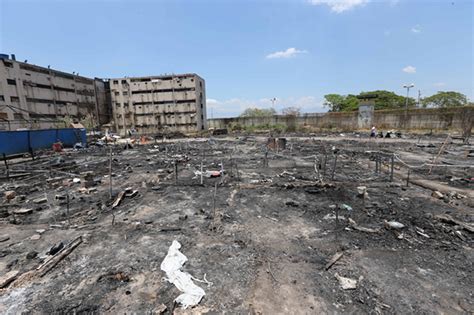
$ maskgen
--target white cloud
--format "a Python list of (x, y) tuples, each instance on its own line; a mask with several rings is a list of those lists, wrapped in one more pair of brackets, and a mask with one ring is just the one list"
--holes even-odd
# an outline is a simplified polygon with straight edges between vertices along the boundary
[(437, 87), (442, 87), (446, 85), (446, 83), (442, 82), (441, 82), (434, 83), (434, 86)]
[(295, 48), (289, 48), (284, 51), (279, 51), (272, 53), (269, 54), (265, 57), (268, 59), (287, 58), (295, 57), (296, 55), (304, 53), (308, 53), (307, 52), (306, 50), (299, 50)]
[[(268, 98), (263, 98), (252, 100), (241, 98), (234, 98), (220, 101), (215, 99), (207, 99), (207, 117), (210, 118), (212, 113), (213, 118), (232, 117), (239, 116), (245, 109), (253, 107), (262, 108), (272, 108), (272, 97), (266, 97)], [(324, 99), (319, 99), (313, 96), (303, 96), (299, 97), (276, 98), (275, 109), (279, 114), (283, 108), (292, 106), (299, 107), (301, 111), (306, 113), (327, 112), (327, 108), (323, 107)]]
[(408, 73), (416, 73), (416, 67), (414, 67), (409, 65), (402, 69), (403, 72)]
[(329, 6), (332, 11), (336, 13), (342, 13), (342, 12), (350, 10), (358, 6), (363, 6), (369, 2), (369, 0), (309, 0), (310, 3), (314, 5), (325, 5)]
[(411, 28), (411, 32), (416, 34), (421, 33), (421, 30), (420, 25), (415, 25), (415, 26)]
[(218, 103), (218, 101), (214, 99), (206, 99), (207, 105), (207, 106), (211, 105), (211, 106)]

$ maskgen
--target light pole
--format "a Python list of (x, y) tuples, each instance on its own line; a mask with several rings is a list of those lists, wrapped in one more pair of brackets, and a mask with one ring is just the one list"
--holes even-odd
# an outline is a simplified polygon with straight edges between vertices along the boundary
[(413, 83), (409, 85), (406, 84), (402, 86), (407, 89), (407, 93), (405, 105), (405, 117), (404, 121), (405, 128), (409, 129), (408, 128), (408, 105), (409, 91), (411, 87), (412, 89), (415, 85)]
[(275, 97), (269, 100), (272, 102), (272, 107), (274, 110), (274, 105), (277, 99)]
[(405, 101), (406, 112), (408, 109), (408, 105), (409, 91), (411, 87), (412, 89), (415, 85), (413, 83), (409, 85), (406, 84), (402, 86), (404, 87), (402, 88), (406, 88), (407, 90), (406, 103)]

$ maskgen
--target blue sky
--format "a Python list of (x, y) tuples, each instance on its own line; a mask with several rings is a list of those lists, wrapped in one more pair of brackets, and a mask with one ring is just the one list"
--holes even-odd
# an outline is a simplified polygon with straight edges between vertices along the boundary
[(207, 81), (208, 117), (225, 117), (238, 115), (249, 106), (271, 107), (270, 99), (276, 97), (276, 109), (296, 105), (306, 112), (326, 112), (322, 105), (325, 94), (334, 93), (346, 94), (379, 89), (386, 89), (404, 95), (403, 84), (414, 83), (413, 96), (420, 90), (423, 97), (441, 90), (458, 90), (474, 100), (473, 22), (474, 10), (473, 1), (411, 0), (314, 0), (242, 1), (218, 0), (188, 1), (179, 0), (157, 1), (145, 0), (125, 1), (42, 1), (0, 0), (0, 53), (16, 53), (17, 59), (70, 72), (75, 71), (85, 76), (110, 77), (152, 75), (167, 73), (196, 72)]

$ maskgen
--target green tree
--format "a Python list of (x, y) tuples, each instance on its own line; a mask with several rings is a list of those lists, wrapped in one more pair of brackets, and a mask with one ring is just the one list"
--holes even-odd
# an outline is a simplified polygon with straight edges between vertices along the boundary
[(276, 113), (275, 109), (271, 108), (267, 109), (255, 108), (248, 108), (239, 116), (242, 117), (269, 117), (275, 115), (276, 115)]
[(449, 107), (464, 106), (468, 104), (467, 97), (463, 94), (458, 92), (450, 91), (439, 91), (439, 92), (429, 97), (423, 99), (422, 103), (423, 107), (436, 107), (440, 108)]
[[(371, 99), (374, 103), (374, 109), (378, 110), (381, 109), (391, 109), (404, 108), (406, 103), (406, 97), (402, 96), (390, 91), (382, 90), (375, 90), (377, 91), (362, 92), (358, 95), (347, 95), (331, 94), (325, 95), (325, 99), (324, 106), (329, 107), (329, 111), (333, 112), (350, 111), (358, 110), (360, 99), (370, 95)], [(413, 107), (417, 104), (413, 98), (408, 98), (408, 107)]]
[[(365, 95), (376, 95), (376, 98), (374, 98), (375, 106), (374, 104), (374, 109), (378, 110), (383, 109), (391, 109), (404, 108), (406, 105), (406, 97), (398, 95), (394, 92), (383, 90), (378, 90), (374, 91), (366, 92), (361, 92), (358, 97), (362, 97)], [(417, 104), (413, 98), (408, 98), (408, 107), (413, 107)]]
[(324, 96), (325, 100), (323, 104), (324, 106), (329, 107), (329, 111), (332, 112), (337, 112), (342, 110), (343, 105), (345, 98), (343, 95), (335, 94), (328, 94)]
[(324, 106), (329, 107), (329, 111), (332, 112), (348, 111), (357, 110), (359, 102), (356, 96), (352, 95), (329, 94), (324, 96), (325, 97), (325, 101), (323, 104)]

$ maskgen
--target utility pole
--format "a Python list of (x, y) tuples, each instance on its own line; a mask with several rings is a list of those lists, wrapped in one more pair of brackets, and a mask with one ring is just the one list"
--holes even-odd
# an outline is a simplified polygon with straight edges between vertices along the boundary
[(275, 103), (277, 99), (275, 97), (269, 100), (272, 102), (272, 108), (275, 109)]
[(412, 88), (415, 86), (413, 83), (409, 85), (406, 84), (402, 86), (407, 89), (407, 93), (405, 105), (406, 110), (408, 110), (409, 93), (410, 88)]
[(421, 99), (421, 90), (418, 90), (418, 94), (417, 107), (420, 107)]
[(407, 84), (403, 85), (403, 87), (407, 89), (407, 93), (405, 105), (405, 117), (404, 121), (405, 127), (406, 129), (408, 126), (408, 111), (409, 95), (409, 91), (411, 87), (412, 89), (415, 85), (413, 83), (409, 85)]

